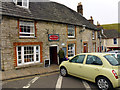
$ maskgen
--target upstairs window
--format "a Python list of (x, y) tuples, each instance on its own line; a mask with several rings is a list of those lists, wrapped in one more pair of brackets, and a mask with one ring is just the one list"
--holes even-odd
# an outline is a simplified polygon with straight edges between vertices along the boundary
[(17, 5), (22, 6), (22, 0), (17, 0)]
[(113, 40), (115, 45), (116, 43), (117, 45), (117, 39), (115, 38)]
[(92, 39), (95, 40), (95, 31), (92, 31)]
[(75, 38), (75, 26), (73, 25), (68, 25), (68, 37), (71, 38)]
[(35, 29), (34, 22), (30, 21), (20, 21), (19, 26), (19, 37), (35, 37)]
[(29, 7), (29, 0), (13, 0), (14, 3), (19, 6), (27, 8)]

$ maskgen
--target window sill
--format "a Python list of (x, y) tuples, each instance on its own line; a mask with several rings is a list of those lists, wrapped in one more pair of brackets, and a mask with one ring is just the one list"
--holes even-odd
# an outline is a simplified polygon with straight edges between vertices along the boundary
[(68, 37), (68, 39), (76, 39), (76, 37)]
[(18, 65), (17, 67), (14, 68), (17, 69), (30, 67), (34, 66), (32, 67), (37, 66), (43, 66), (43, 63), (37, 62), (35, 63), (31, 64), (33, 63), (29, 64)]
[(19, 39), (36, 39), (38, 37), (19, 37)]

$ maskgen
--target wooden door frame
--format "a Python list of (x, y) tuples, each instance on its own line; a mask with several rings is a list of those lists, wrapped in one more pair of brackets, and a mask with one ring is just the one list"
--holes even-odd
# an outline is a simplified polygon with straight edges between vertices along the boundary
[[(57, 52), (58, 54), (59, 46), (55, 44), (56, 45), (51, 45), (50, 44), (49, 49), (52, 47), (57, 47)], [(57, 55), (57, 61), (58, 63), (57, 64), (59, 65), (59, 57)], [(50, 54), (50, 49), (49, 51), (49, 56)]]
[(83, 43), (83, 53), (84, 51), (84, 44), (87, 43), (87, 54), (88, 52), (88, 42), (86, 41), (84, 42)]

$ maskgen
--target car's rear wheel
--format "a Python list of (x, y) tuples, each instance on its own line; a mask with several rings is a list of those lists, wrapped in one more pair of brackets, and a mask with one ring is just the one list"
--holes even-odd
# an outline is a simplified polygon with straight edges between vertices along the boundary
[(65, 76), (64, 77), (68, 75), (67, 71), (65, 67), (61, 67), (60, 70), (60, 71), (61, 76)]
[(106, 78), (104, 77), (101, 77), (97, 78), (97, 79), (96, 83), (99, 89), (104, 90), (113, 89), (111, 82)]

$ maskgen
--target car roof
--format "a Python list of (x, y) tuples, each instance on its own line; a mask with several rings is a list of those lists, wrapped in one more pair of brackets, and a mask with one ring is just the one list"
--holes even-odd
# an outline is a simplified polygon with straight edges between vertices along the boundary
[(112, 51), (108, 51), (111, 53), (120, 53), (120, 50), (114, 50)]
[(109, 55), (109, 53), (79, 53), (81, 54), (77, 54), (79, 55), (83, 54), (88, 55), (93, 55), (102, 56)]

